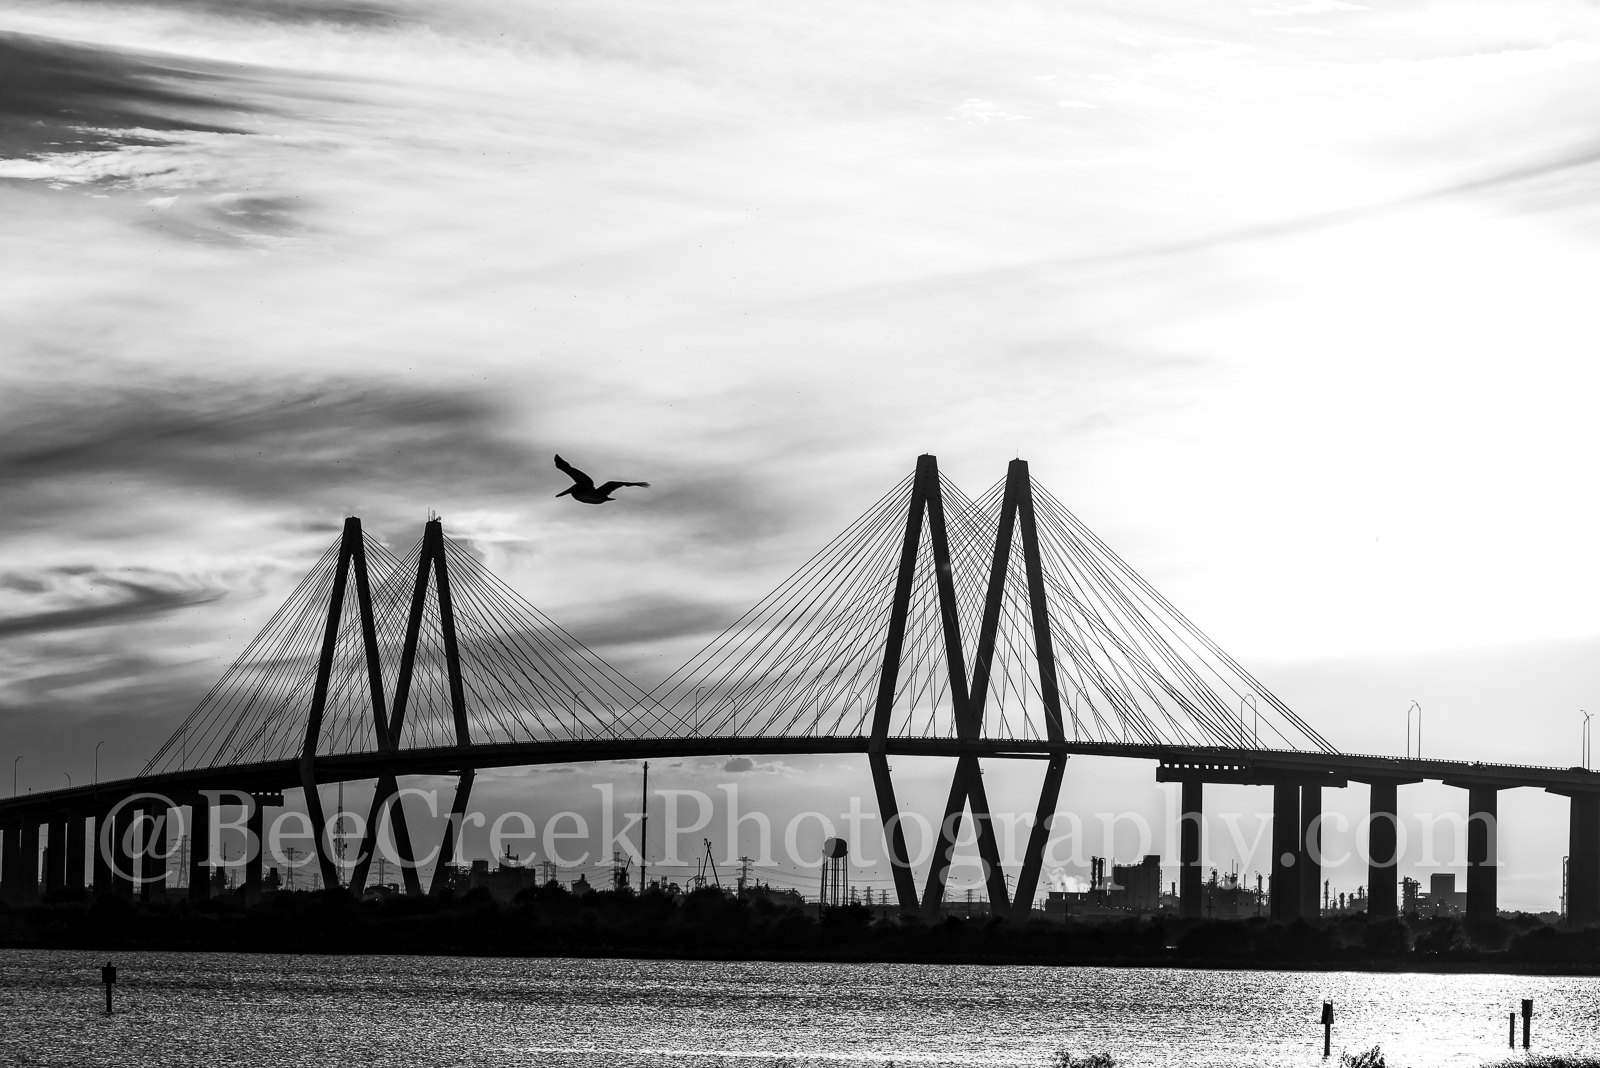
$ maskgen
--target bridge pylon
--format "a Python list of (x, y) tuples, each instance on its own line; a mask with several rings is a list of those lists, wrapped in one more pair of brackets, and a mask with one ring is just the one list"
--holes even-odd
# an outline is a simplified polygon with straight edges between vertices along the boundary
[(386, 737), (385, 690), (379, 653), (364, 535), (359, 517), (346, 518), (333, 576), (318, 666), (298, 766), (299, 776), (311, 825), (316, 856), (324, 886), (331, 888), (340, 885), (341, 876), (328, 845), (326, 820), (315, 776), (315, 761), (325, 713), (333, 665), (343, 619), (348, 575), (354, 573), (364, 658), (367, 671), (372, 712), (379, 734)]
[[(386, 720), (375, 706), (375, 733), (380, 752), (390, 754), (398, 750), (414, 679), (431, 575), (435, 592), (439, 638), (442, 649), (456, 746), (466, 748), (471, 742), (450, 578), (441, 519), (427, 521), (419, 556), (391, 711)], [(386, 814), (391, 826), (408, 895), (418, 896), (422, 893), (395, 770), (390, 764), (379, 775), (356, 864), (351, 873), (350, 890), (358, 894), (364, 889)], [(456, 839), (474, 781), (474, 770), (464, 765), (458, 772), (458, 783), (430, 887), (434, 893), (443, 889)]]
[[(917, 896), (885, 753), (898, 684), (913, 585), (926, 521), (929, 546), (933, 557), (950, 699), (959, 735), (964, 740), (979, 733), (970, 716), (970, 693), (937, 458), (925, 453), (917, 461), (888, 626), (868, 750), (900, 906), (906, 913), (917, 910)], [(964, 810), (970, 798), (980, 853), (985, 866), (992, 908), (1009, 911), (1009, 901), (980, 770), (974, 755), (961, 754), (921, 904), (923, 913), (938, 914)]]
[[(1018, 458), (1010, 463), (1004, 488), (972, 672), (968, 676), (937, 459), (927, 454), (919, 457), (907, 517), (868, 751), (901, 906), (904, 911), (919, 909), (885, 753), (914, 581), (925, 521), (937, 585), (940, 622), (954, 723), (958, 742), (975, 743), (983, 737), (985, 708), (1019, 532), (1038, 686), (1049, 742), (1064, 743), (1064, 729), (1028, 463)], [(970, 807), (992, 915), (1031, 908), (1067, 758), (1064, 750), (1051, 752), (1014, 899), (1006, 881), (977, 752), (959, 752), (920, 908), (929, 919), (938, 916), (965, 812)]]

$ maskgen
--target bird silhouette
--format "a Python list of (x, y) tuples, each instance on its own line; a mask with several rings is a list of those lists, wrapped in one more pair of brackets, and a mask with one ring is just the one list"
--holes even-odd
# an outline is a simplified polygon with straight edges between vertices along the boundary
[(570, 495), (577, 501), (588, 504), (599, 505), (612, 500), (611, 493), (619, 488), (628, 487), (650, 487), (649, 482), (607, 481), (597, 487), (591, 477), (556, 455), (554, 461), (557, 468), (573, 479), (574, 484), (556, 496)]

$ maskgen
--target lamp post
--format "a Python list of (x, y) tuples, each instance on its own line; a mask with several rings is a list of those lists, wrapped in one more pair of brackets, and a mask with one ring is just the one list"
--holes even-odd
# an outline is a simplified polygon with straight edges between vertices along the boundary
[(72, 782), (71, 777), (69, 773), (64, 772), (62, 773), (67, 781), (67, 787), (70, 789), (72, 786)]
[(1582, 727), (1582, 762), (1584, 770), (1590, 770), (1592, 751), (1592, 741), (1591, 724), (1592, 714), (1580, 709), (1580, 713), (1584, 716)]
[(98, 781), (98, 756), (99, 748), (106, 743), (102, 740), (96, 744), (94, 751), (94, 772), (93, 781), (96, 785)]
[(1411, 757), (1411, 725), (1412, 713), (1415, 712), (1417, 725), (1416, 742), (1416, 756), (1420, 758), (1422, 731), (1422, 707), (1418, 701), (1413, 700), (1407, 710), (1407, 757)]
[(17, 766), (23, 756), (19, 755), (14, 759), (13, 766), (13, 797), (17, 796), (18, 789), (17, 786)]

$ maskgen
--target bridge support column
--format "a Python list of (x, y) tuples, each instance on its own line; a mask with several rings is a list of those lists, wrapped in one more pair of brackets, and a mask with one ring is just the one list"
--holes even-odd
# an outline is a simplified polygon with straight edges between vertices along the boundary
[(211, 810), (210, 799), (203, 794), (194, 796), (190, 801), (192, 815), (191, 822), (189, 859), (188, 896), (191, 902), (205, 901), (210, 898), (210, 838)]
[(39, 894), (40, 848), (39, 834), (40, 822), (36, 816), (24, 816), (21, 822), (20, 833), (20, 847), (17, 889), (17, 900), (22, 903), (31, 903), (37, 900)]
[(244, 881), (245, 900), (247, 904), (257, 904), (262, 896), (263, 855), (265, 847), (264, 836), (264, 821), (265, 797), (252, 795), (252, 811), (246, 818), (246, 831)]
[(51, 816), (47, 823), (44, 874), (44, 892), (48, 895), (59, 891), (63, 888), (66, 869), (65, 847), (68, 828), (68, 821), (65, 813), (56, 813)]
[(869, 751), (869, 759), (878, 805), (899, 906), (902, 913), (911, 914), (916, 912), (919, 904), (914, 875), (908, 857), (899, 809), (893, 786), (886, 755), (880, 751)]
[(166, 901), (168, 892), (168, 852), (170, 817), (166, 805), (153, 805), (144, 810), (147, 817), (143, 822), (143, 839), (140, 862), (142, 882), (140, 889), (143, 900), (148, 903)]
[(1297, 867), (1299, 852), (1300, 819), (1300, 787), (1296, 784), (1280, 784), (1273, 785), (1272, 853), (1270, 877), (1270, 916), (1273, 921), (1288, 922), (1300, 917), (1301, 902)]
[(93, 893), (98, 896), (114, 894), (114, 886), (110, 862), (114, 854), (115, 844), (113, 839), (114, 829), (108, 826), (111, 819), (108, 809), (96, 813), (94, 818), (93, 873), (92, 877)]
[(1467, 918), (1470, 923), (1492, 921), (1497, 916), (1497, 787), (1485, 785), (1470, 785), (1469, 790), (1469, 810), (1467, 828)]
[(1567, 875), (1567, 926), (1575, 930), (1600, 921), (1600, 793), (1575, 793), (1570, 795), (1569, 848)]
[(1306, 784), (1301, 786), (1300, 807), (1300, 846), (1297, 857), (1301, 918), (1320, 923), (1322, 910), (1321, 827), (1322, 803), (1322, 789), (1320, 785)]
[(421, 896), (422, 892), (419, 875), (414, 864), (414, 855), (402, 801), (396, 795), (399, 789), (396, 777), (391, 770), (385, 770), (377, 780), (366, 830), (358, 855), (367, 859), (356, 862), (349, 878), (348, 888), (353, 895), (359, 896), (364, 889), (372, 860), (377, 856), (379, 838), (386, 813), (400, 864), (402, 877), (408, 896)]
[(1398, 856), (1398, 779), (1375, 779), (1371, 781), (1370, 815), (1368, 825), (1368, 920), (1385, 920), (1398, 918), (1397, 886)]
[[(462, 833), (462, 826), (475, 777), (475, 770), (468, 768), (460, 771), (449, 818), (444, 831), (429, 890), (430, 895), (438, 896), (443, 894), (447, 886), (450, 869), (456, 864), (457, 839)], [(643, 874), (641, 874), (641, 893), (643, 889)]]
[(946, 892), (948, 871), (951, 865), (965, 809), (970, 802), (974, 829), (987, 887), (991, 916), (1008, 915), (1011, 902), (1009, 889), (1005, 883), (980, 766), (975, 755), (961, 755), (958, 760), (943, 819), (938, 830), (939, 837), (922, 900), (923, 917), (933, 923), (941, 913)]
[(147, 878), (153, 874), (153, 861), (149, 855), (153, 842), (152, 825), (153, 811), (141, 805), (132, 809), (131, 831), (128, 840), (129, 870), (132, 874), (132, 895), (136, 900), (149, 901)]
[(63, 889), (82, 894), (85, 888), (86, 842), (88, 815), (79, 809), (68, 813), (65, 826)]
[(1063, 754), (1053, 754), (1050, 759), (1041, 789), (1040, 798), (1026, 848), (1012, 906), (1014, 916), (1026, 920), (1031, 912), (1043, 861), (1043, 854), (1048, 842), (1068, 758)]
[(21, 819), (12, 819), (0, 824), (0, 898), (9, 903), (17, 900), (14, 888), (21, 866)]
[(111, 858), (112, 862), (111, 881), (112, 892), (119, 897), (132, 898), (134, 889), (132, 877), (135, 873), (132, 855), (130, 851), (134, 814), (132, 805), (124, 805), (110, 818), (112, 839), (111, 844)]
[(1203, 811), (1203, 782), (1197, 779), (1184, 779), (1181, 784), (1181, 809), (1179, 827), (1179, 913), (1181, 918), (1200, 918), (1203, 913), (1202, 831)]

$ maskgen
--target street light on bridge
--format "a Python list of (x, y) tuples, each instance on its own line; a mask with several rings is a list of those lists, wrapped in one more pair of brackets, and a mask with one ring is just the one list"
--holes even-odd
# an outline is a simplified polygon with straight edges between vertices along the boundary
[(1584, 716), (1582, 727), (1582, 764), (1585, 771), (1590, 770), (1592, 747), (1591, 720), (1593, 715), (1580, 709), (1580, 713)]
[(1417, 725), (1416, 742), (1416, 756), (1420, 758), (1422, 730), (1422, 707), (1418, 701), (1413, 700), (1407, 710), (1407, 757), (1411, 757), (1411, 721), (1412, 713), (1415, 712)]
[(96, 744), (94, 751), (94, 770), (93, 781), (96, 785), (98, 781), (98, 756), (99, 748), (106, 743), (102, 740)]
[(18, 792), (17, 783), (17, 768), (18, 762), (22, 759), (22, 755), (18, 755), (14, 760), (13, 765), (13, 796), (16, 797)]

